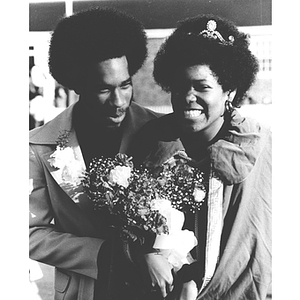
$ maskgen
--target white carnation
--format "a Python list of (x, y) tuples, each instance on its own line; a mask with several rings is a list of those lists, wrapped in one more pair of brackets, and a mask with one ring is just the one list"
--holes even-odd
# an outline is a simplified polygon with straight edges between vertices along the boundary
[(113, 184), (117, 184), (126, 188), (127, 188), (129, 184), (129, 180), (131, 173), (131, 168), (126, 166), (117, 166), (110, 172), (109, 177), (109, 181)]

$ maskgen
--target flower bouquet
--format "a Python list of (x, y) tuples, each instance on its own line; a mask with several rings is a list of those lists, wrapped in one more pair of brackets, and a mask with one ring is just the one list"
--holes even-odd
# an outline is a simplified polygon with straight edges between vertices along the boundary
[(151, 202), (155, 196), (155, 192), (157, 188), (158, 183), (150, 174), (148, 170), (134, 169), (131, 159), (124, 154), (118, 154), (113, 158), (104, 158), (94, 159), (91, 163), (82, 181), (84, 189), (90, 199), (94, 202), (96, 210), (107, 210), (110, 215), (116, 216), (124, 228), (127, 226), (135, 226), (146, 231), (151, 231), (159, 235), (161, 232), (168, 233), (168, 229), (166, 225), (166, 218), (156, 210), (152, 209)]
[[(188, 252), (198, 243), (192, 231), (182, 230), (184, 219), (184, 211), (193, 211), (200, 209), (205, 197), (205, 188), (202, 173), (197, 169), (192, 167), (180, 160), (165, 164), (161, 170), (155, 175), (146, 168), (135, 168), (131, 159), (124, 154), (118, 154), (113, 158), (104, 158), (94, 159), (85, 173), (82, 182), (85, 191), (90, 199), (94, 202), (96, 210), (107, 211), (113, 220), (111, 226), (117, 227), (124, 236), (133, 240), (139, 240), (140, 244), (144, 244), (146, 236), (150, 234), (154, 235), (154, 242), (152, 247), (156, 249), (164, 249), (169, 251), (163, 251), (171, 263), (178, 268), (184, 263)], [(146, 233), (144, 235), (135, 234), (138, 232)]]

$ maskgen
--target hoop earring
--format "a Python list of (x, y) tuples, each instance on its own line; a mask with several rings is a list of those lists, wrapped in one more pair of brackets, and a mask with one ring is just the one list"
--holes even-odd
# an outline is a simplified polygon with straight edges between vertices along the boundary
[(234, 110), (234, 108), (231, 102), (232, 101), (226, 100), (225, 103), (225, 111), (231, 114)]

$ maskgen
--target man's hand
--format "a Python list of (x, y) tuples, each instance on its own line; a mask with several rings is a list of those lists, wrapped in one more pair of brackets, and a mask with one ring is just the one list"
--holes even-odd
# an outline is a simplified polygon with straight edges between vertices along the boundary
[(157, 287), (161, 292), (162, 297), (164, 298), (172, 291), (173, 287), (173, 283), (172, 266), (167, 260), (164, 256), (156, 253), (149, 253), (144, 255), (144, 257), (146, 265), (146, 269), (148, 270), (148, 274), (150, 277), (151, 284), (152, 288), (153, 288)]

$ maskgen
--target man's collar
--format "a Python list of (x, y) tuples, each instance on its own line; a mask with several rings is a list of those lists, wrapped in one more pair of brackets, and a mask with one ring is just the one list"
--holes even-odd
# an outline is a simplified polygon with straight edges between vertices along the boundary
[(56, 144), (57, 139), (60, 134), (65, 131), (73, 132), (72, 123), (72, 116), (75, 103), (70, 106), (52, 120), (47, 123), (41, 127), (37, 127), (29, 132), (29, 142), (33, 144)]

